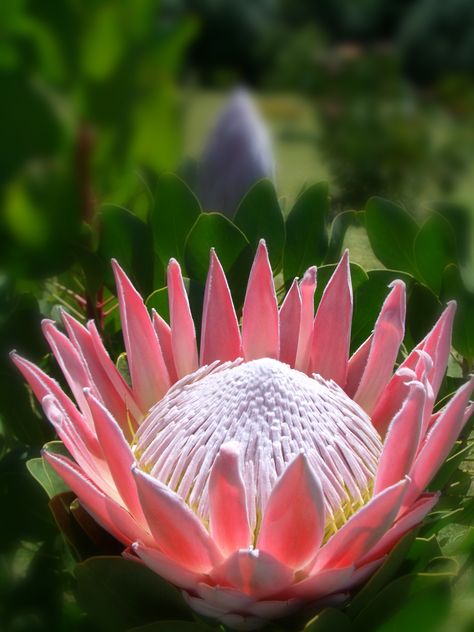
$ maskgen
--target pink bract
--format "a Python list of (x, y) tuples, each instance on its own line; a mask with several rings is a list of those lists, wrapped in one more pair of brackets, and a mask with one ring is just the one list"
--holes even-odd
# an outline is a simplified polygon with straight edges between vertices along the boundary
[(352, 296), (348, 253), (341, 259), (314, 314), (316, 268), (310, 268), (299, 283), (296, 279), (279, 308), (266, 247), (261, 241), (251, 271), (240, 324), (218, 256), (212, 250), (206, 286), (199, 346), (179, 264), (172, 259), (168, 269), (170, 325), (155, 312), (150, 316), (139, 294), (116, 262), (114, 266), (131, 387), (123, 379), (105, 349), (93, 321), (84, 326), (64, 312), (65, 335), (48, 319), (43, 330), (77, 403), (77, 407), (56, 382), (29, 361), (13, 353), (13, 358), (74, 460), (46, 451), (43, 455), (76, 494), (87, 511), (129, 549), (128, 553), (180, 588), (192, 609), (237, 629), (253, 629), (309, 603), (337, 603), (374, 572), (401, 537), (421, 522), (439, 496), (425, 491), (473, 411), (469, 399), (474, 384), (472, 379), (459, 389), (439, 413), (432, 410), (448, 363), (455, 304), (450, 303), (425, 339), (394, 369), (404, 335), (405, 285), (394, 281), (369, 338), (350, 356)]

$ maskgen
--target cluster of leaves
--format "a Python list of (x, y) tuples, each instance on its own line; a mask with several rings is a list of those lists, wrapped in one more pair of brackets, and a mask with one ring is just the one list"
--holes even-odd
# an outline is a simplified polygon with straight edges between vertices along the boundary
[(469, 214), (463, 207), (450, 204), (440, 204), (419, 224), (413, 216), (399, 206), (380, 198), (372, 198), (367, 204), (364, 215), (367, 232), (374, 253), (384, 266), (404, 272), (415, 295), (415, 300), (408, 303), (421, 319), (420, 326), (413, 332), (416, 338), (420, 338), (423, 332), (423, 317), (431, 318), (436, 311), (449, 300), (456, 299), (458, 306), (454, 328), (453, 345), (461, 362), (465, 375), (472, 370), (474, 359), (474, 332), (472, 326), (474, 319), (474, 273), (471, 250), (472, 228)]

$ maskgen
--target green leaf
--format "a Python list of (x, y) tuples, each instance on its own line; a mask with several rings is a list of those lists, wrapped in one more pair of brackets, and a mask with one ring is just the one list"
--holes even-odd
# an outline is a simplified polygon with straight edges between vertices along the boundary
[(474, 358), (474, 293), (469, 292), (465, 287), (461, 278), (459, 268), (452, 264), (445, 269), (443, 277), (443, 283), (441, 293), (441, 301), (445, 302), (450, 299), (456, 299), (458, 304), (457, 310), (454, 323), (453, 336), (453, 346), (462, 356), (472, 362)]
[(473, 265), (471, 253), (472, 214), (471, 209), (461, 204), (449, 202), (444, 202), (434, 205), (435, 211), (441, 215), (449, 224), (455, 236), (457, 257), (462, 269), (465, 265), (470, 270), (465, 270), (472, 274), (473, 270)]
[(191, 615), (178, 590), (143, 565), (133, 561), (112, 556), (90, 558), (77, 566), (75, 571), (79, 601), (84, 610), (105, 630), (113, 632), (152, 623), (163, 618), (166, 619), (191, 620)]
[(164, 319), (169, 323), (170, 321), (169, 310), (169, 306), (168, 291), (167, 287), (163, 287), (156, 290), (149, 295), (145, 303), (149, 310), (153, 309)]
[(448, 578), (434, 574), (414, 574), (400, 577), (386, 586), (354, 620), (355, 629), (366, 632), (374, 631), (381, 632), (387, 632), (395, 630), (417, 630), (417, 632), (434, 632), (439, 629), (440, 620), (446, 615), (449, 604)]
[(460, 443), (456, 443), (453, 448), (452, 453), (443, 463), (430, 484), (430, 489), (436, 491), (443, 488), (447, 485), (467, 456), (472, 447), (471, 445), (462, 446)]
[(442, 311), (442, 306), (436, 295), (427, 287), (417, 282), (413, 282), (407, 289), (407, 303), (406, 326), (406, 332), (405, 343), (408, 348), (412, 348), (424, 337), (434, 324)]
[(364, 216), (362, 212), (357, 212), (352, 210), (337, 214), (331, 225), (330, 233), (329, 246), (327, 254), (325, 258), (325, 263), (339, 262), (346, 233), (349, 227), (356, 224), (360, 216)]
[[(410, 569), (414, 572), (423, 572), (427, 566), (430, 560), (443, 554), (442, 553), (438, 540), (435, 535), (425, 536), (416, 538), (407, 556), (407, 561), (410, 565)], [(434, 520), (438, 519), (435, 515), (439, 512), (435, 509), (432, 514), (435, 514)], [(420, 531), (424, 534), (425, 528), (423, 525)]]
[(84, 76), (94, 81), (100, 81), (108, 78), (114, 71), (124, 51), (125, 45), (125, 39), (120, 23), (120, 15), (115, 5), (104, 4), (95, 11), (91, 11), (91, 18), (82, 40), (81, 65)]
[[(64, 140), (64, 130), (51, 102), (48, 102), (48, 92), (42, 82), (38, 82), (27, 70), (17, 72), (2, 72), (0, 76), (0, 89), (3, 96), (0, 103), (0, 114), (2, 122), (2, 146), (9, 149), (0, 155), (0, 181), (2, 186), (15, 175), (32, 156), (51, 158)], [(22, 134), (17, 133), (21, 128)]]
[(100, 215), (101, 227), (101, 237), (99, 247), (99, 251), (105, 263), (105, 277), (109, 286), (114, 287), (113, 277), (110, 262), (112, 258), (116, 259), (125, 270), (139, 291), (146, 295), (151, 291), (153, 283), (153, 252), (150, 232), (145, 223), (125, 209), (117, 206), (108, 205), (102, 208)]
[(129, 366), (127, 360), (127, 352), (121, 352), (116, 361), (116, 367), (120, 374), (124, 380), (130, 388), (132, 386)]
[(367, 605), (394, 577), (405, 560), (407, 553), (412, 545), (416, 534), (414, 530), (402, 538), (392, 550), (383, 564), (374, 574), (352, 599), (347, 609), (347, 613), (351, 618), (355, 618)]
[(368, 201), (365, 212), (366, 220), (366, 227), (370, 242), (375, 255), (387, 268), (404, 271), (416, 275), (416, 264), (414, 252), (414, 245), (418, 230), (418, 226), (412, 216), (400, 207), (389, 201), (378, 197), (373, 197)]
[[(27, 468), (30, 473), (44, 489), (50, 499), (62, 493), (69, 491), (69, 488), (63, 480), (58, 476), (54, 470), (43, 457), (30, 459), (26, 464)], [(68, 452), (65, 448), (63, 443), (59, 441), (54, 441), (46, 444), (45, 448), (54, 453), (68, 456)]]
[(50, 436), (46, 424), (41, 424), (33, 409), (31, 395), (20, 373), (13, 365), (8, 353), (14, 348), (18, 349), (19, 353), (34, 360), (39, 360), (46, 351), (40, 325), (41, 317), (37, 299), (30, 294), (14, 294), (5, 281), (0, 285), (0, 388), (1, 432), (5, 440), (11, 441), (15, 445), (25, 444), (39, 448)]
[(230, 270), (249, 243), (244, 234), (226, 217), (218, 213), (202, 213), (192, 228), (186, 241), (184, 259), (188, 276), (204, 284), (207, 276), (211, 248), (215, 248), (217, 254), (226, 273)]
[(150, 218), (153, 234), (154, 248), (163, 265), (167, 266), (170, 258), (175, 258), (182, 263), (184, 259), (185, 242), (191, 229), (201, 214), (201, 208), (199, 202), (194, 194), (180, 178), (172, 174), (163, 174), (159, 179), (155, 195), (155, 204)]
[(324, 610), (312, 620), (304, 627), (304, 632), (350, 632), (353, 630), (350, 619), (341, 611), (333, 608), (328, 608)]
[(322, 264), (328, 251), (327, 219), (329, 211), (329, 205), (328, 188), (326, 183), (318, 183), (308, 188), (299, 196), (286, 221), (286, 241), (284, 255), (284, 277), (286, 284), (290, 283), (296, 277), (301, 277), (309, 266)]
[(441, 288), (444, 269), (448, 264), (456, 262), (456, 246), (454, 233), (450, 225), (446, 219), (437, 213), (432, 213), (424, 223), (418, 233), (415, 240), (415, 253), (417, 268), (421, 276), (421, 280), (426, 283), (437, 295)]
[(259, 240), (263, 238), (266, 242), (272, 267), (275, 271), (281, 264), (285, 242), (285, 224), (283, 214), (273, 184), (267, 178), (259, 181), (249, 190), (240, 203), (233, 220), (234, 224), (245, 234), (251, 245), (253, 250), (256, 250)]

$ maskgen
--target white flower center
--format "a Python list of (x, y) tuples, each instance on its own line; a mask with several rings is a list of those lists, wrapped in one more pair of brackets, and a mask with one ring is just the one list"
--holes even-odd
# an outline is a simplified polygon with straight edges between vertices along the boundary
[(255, 526), (278, 477), (297, 454), (304, 451), (321, 481), (329, 524), (335, 528), (357, 507), (367, 501), (382, 447), (381, 441), (367, 414), (334, 383), (317, 375), (312, 378), (278, 361), (266, 358), (244, 363), (240, 361), (202, 368), (178, 382), (152, 410), (137, 432), (135, 450), (141, 467), (174, 489), (206, 520), (208, 513), (207, 486), (210, 471), (221, 445), (232, 440), (240, 443), (251, 523)]

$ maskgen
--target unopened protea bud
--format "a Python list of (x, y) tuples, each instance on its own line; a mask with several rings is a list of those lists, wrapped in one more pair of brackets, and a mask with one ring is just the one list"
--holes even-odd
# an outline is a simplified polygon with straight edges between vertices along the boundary
[(198, 193), (203, 206), (206, 210), (219, 211), (230, 217), (234, 214), (240, 201), (254, 183), (263, 178), (274, 179), (274, 164), (269, 135), (249, 95), (245, 90), (239, 89), (234, 92), (209, 137), (203, 153), (198, 173)]

